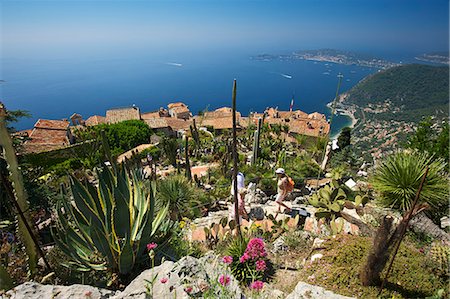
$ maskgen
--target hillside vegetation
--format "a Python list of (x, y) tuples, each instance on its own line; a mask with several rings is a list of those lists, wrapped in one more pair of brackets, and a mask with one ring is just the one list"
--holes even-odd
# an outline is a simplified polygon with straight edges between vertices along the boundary
[(392, 120), (418, 122), (422, 117), (432, 115), (440, 117), (448, 116), (449, 102), (449, 68), (445, 66), (439, 67), (426, 65), (412, 64), (391, 68), (368, 77), (348, 92), (348, 97), (345, 101), (350, 104), (355, 104), (360, 107), (365, 107), (369, 105), (382, 104), (389, 100), (391, 106), (384, 112), (371, 115), (371, 117), (381, 120)]

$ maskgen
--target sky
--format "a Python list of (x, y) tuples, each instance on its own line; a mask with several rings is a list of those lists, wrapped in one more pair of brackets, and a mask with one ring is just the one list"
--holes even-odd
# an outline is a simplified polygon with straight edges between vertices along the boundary
[(449, 0), (382, 0), (378, 1), (356, 0), (332, 0), (274, 1), (270, 0), (250, 1), (243, 0), (175, 1), (86, 1), (40, 1), (0, 0), (1, 16), (1, 58), (65, 58), (77, 55), (119, 56), (125, 53), (130, 54), (180, 52), (188, 53), (244, 51), (247, 55), (271, 52), (288, 52), (301, 49), (332, 48), (351, 50), (390, 52), (403, 51), (416, 52), (447, 51), (449, 42)]

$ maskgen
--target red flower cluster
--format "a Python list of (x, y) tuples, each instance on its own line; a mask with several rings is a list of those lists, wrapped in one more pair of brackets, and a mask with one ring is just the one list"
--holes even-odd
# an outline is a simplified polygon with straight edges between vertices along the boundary
[(250, 286), (251, 289), (256, 290), (257, 290), (257, 291), (262, 289), (264, 285), (265, 284), (261, 281), (254, 281)]
[(264, 241), (260, 238), (254, 238), (249, 241), (249, 242), (245, 251), (245, 252), (249, 257), (249, 258), (253, 260), (265, 257), (267, 254), (265, 250), (265, 246)]
[(266, 264), (264, 260), (258, 260), (256, 263), (256, 270), (259, 271), (264, 271), (266, 268)]
[(226, 264), (231, 264), (233, 260), (233, 257), (231, 256), (225, 256), (222, 258), (222, 262)]
[(221, 275), (219, 278), (219, 283), (223, 286), (227, 286), (230, 282), (230, 276), (226, 275)]

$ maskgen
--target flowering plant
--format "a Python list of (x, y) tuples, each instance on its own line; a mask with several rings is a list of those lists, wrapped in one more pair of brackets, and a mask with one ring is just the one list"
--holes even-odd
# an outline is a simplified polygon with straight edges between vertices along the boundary
[(231, 258), (230, 268), (232, 273), (237, 280), (249, 284), (263, 279), (267, 268), (266, 258), (267, 254), (264, 241), (260, 238), (253, 238), (249, 240), (244, 238), (243, 239), (237, 238), (230, 245), (227, 252)]

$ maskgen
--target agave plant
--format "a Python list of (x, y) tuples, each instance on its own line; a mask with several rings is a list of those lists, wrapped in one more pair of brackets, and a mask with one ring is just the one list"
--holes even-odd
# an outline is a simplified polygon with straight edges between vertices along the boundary
[(449, 193), (448, 180), (448, 174), (446, 174), (447, 163), (440, 159), (435, 159), (426, 153), (412, 152), (403, 151), (393, 154), (386, 158), (376, 169), (371, 179), (372, 186), (380, 195), (379, 202), (384, 206), (405, 211), (409, 209), (415, 197), (420, 184), (421, 179), (428, 165), (429, 171), (427, 177), (420, 195), (420, 202), (428, 204), (431, 208), (438, 209), (448, 210), (447, 205)]
[(189, 181), (184, 177), (180, 175), (174, 175), (160, 181), (157, 187), (157, 198), (163, 202), (168, 204), (170, 208), (170, 218), (173, 220), (181, 220), (182, 216), (192, 217), (197, 213), (197, 209), (194, 207), (199, 205), (198, 195), (195, 189)]
[(72, 177), (70, 181), (73, 202), (62, 200), (57, 205), (57, 226), (52, 232), (56, 243), (64, 253), (70, 257), (70, 265), (74, 266), (80, 271), (98, 270), (99, 271), (108, 270), (114, 273), (125, 274), (129, 273), (141, 262), (146, 258), (145, 250), (147, 244), (159, 238), (166, 238), (171, 225), (167, 219), (169, 205), (158, 207), (154, 193), (155, 189), (150, 182), (144, 180), (141, 171), (137, 170), (128, 172), (124, 167), (113, 171), (107, 168), (98, 172), (98, 187), (88, 183), (83, 184)]

